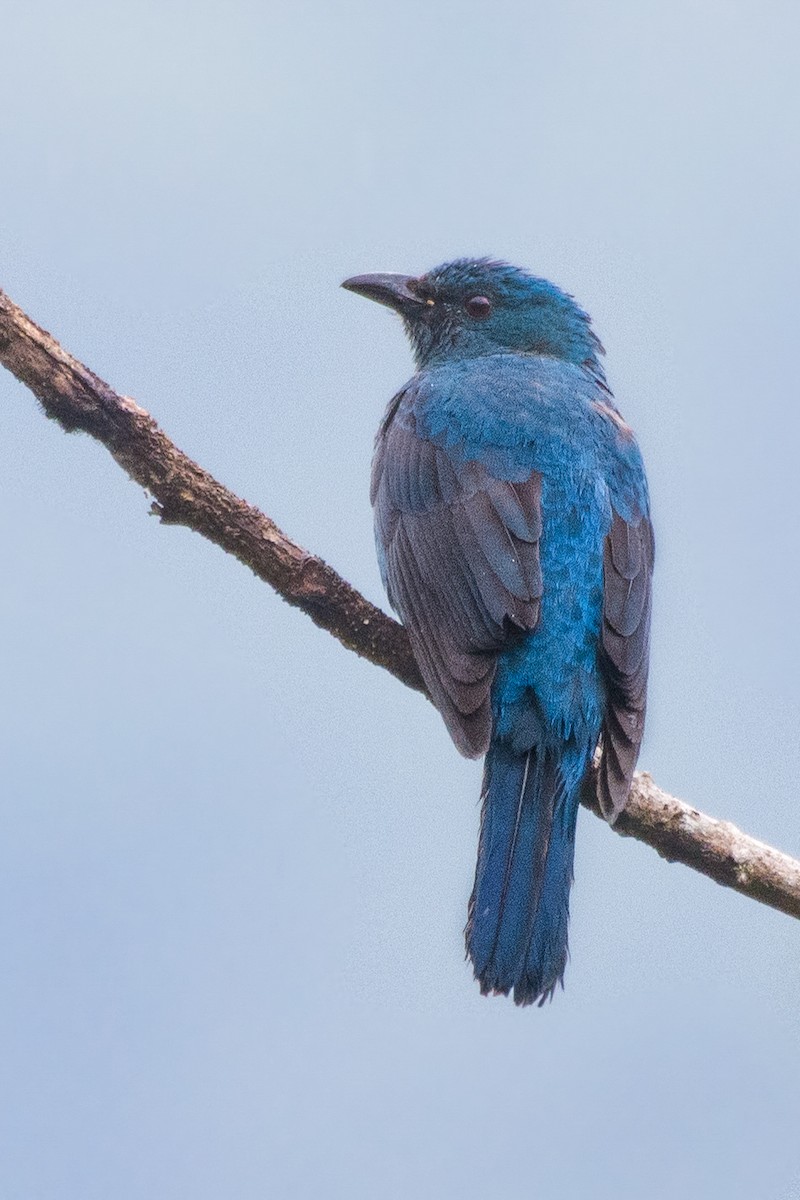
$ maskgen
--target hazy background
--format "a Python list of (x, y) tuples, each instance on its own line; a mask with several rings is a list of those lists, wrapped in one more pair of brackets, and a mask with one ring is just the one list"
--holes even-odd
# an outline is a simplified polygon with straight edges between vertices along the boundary
[[(99, 446), (43, 420), (31, 396), (5, 372), (0, 377), (1, 468), (0, 1193), (2, 1200), (260, 1200), (264, 1197), (431, 1198), (794, 1200), (800, 1195), (800, 925), (673, 865), (581, 813), (567, 990), (540, 1012), (480, 998), (464, 961), (461, 935), (474, 864), (480, 767), (459, 759), (433, 709), (388, 676), (344, 650), (213, 546), (148, 517), (148, 501)], [(381, 604), (367, 492), (372, 436), (387, 399), (411, 371), (399, 321), (338, 287), (342, 277), (370, 270), (422, 270), (453, 255), (490, 253), (527, 266), (570, 289), (593, 314), (621, 409), (638, 431), (649, 468), (659, 546), (649, 730), (642, 763), (667, 790), (800, 854), (798, 389), (800, 16), (793, 1), (353, 3), (28, 3), (4, 6), (0, 44), (0, 286), (98, 373), (149, 409), (180, 446)]]

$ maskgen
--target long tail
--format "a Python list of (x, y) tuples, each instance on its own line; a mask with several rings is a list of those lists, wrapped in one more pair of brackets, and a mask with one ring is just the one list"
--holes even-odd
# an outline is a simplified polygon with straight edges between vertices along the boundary
[(519, 754), (503, 741), (491, 745), (485, 764), (478, 859), (466, 931), (467, 951), (483, 994), (513, 992), (516, 1004), (543, 1003), (561, 982), (568, 957), (568, 902), (573, 875), (574, 839), (580, 786), (589, 753), (568, 744), (557, 751), (534, 748)]

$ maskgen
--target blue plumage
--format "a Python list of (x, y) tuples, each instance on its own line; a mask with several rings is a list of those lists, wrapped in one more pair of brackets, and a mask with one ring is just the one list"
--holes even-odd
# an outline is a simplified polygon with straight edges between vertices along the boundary
[(379, 559), (390, 601), (406, 625), (423, 677), (459, 749), (470, 757), (486, 754), (479, 853), (466, 933), (468, 953), (483, 992), (512, 993), (520, 1005), (546, 999), (562, 979), (567, 957), (568, 904), (579, 793), (599, 740), (603, 746), (597, 792), (604, 815), (612, 821), (625, 804), (641, 741), (645, 714), (653, 545), (643, 464), (634, 438), (614, 404), (599, 360), (603, 350), (583, 311), (554, 285), (507, 265), (483, 260), (458, 260), (420, 277), (362, 275), (344, 286), (395, 308), (405, 321), (419, 371), (391, 402), (377, 436), (372, 485)]

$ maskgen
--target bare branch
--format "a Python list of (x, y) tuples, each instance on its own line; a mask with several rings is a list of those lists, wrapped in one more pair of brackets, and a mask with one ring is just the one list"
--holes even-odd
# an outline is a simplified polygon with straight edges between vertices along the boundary
[[(164, 434), (150, 415), (131, 400), (118, 394), (74, 358), (0, 291), (0, 362), (38, 397), (46, 413), (67, 431), (82, 430), (101, 442), (130, 477), (154, 497), (153, 509), (164, 523), (186, 525), (234, 556), (349, 649), (389, 671), (406, 686), (426, 692), (403, 627), (367, 601), (322, 560), (297, 546), (263, 513), (234, 495), (183, 453)], [(628, 804), (613, 828), (619, 833), (646, 842), (667, 860), (682, 863), (739, 892), (794, 917), (800, 918), (800, 862), (746, 835), (731, 824), (711, 818), (659, 789), (645, 772), (635, 777)], [(583, 803), (599, 816), (593, 782), (589, 780)]]
[[(635, 775), (627, 805), (612, 828), (622, 836), (635, 838), (654, 848), (665, 860), (684, 864), (707, 876), (716, 882), (795, 918), (800, 918), (800, 861), (744, 833), (731, 823), (707, 815), (660, 789), (646, 771)], [(588, 783), (581, 802), (600, 818), (601, 814), (592, 779)]]
[(38, 397), (46, 414), (68, 431), (82, 430), (102, 443), (131, 478), (156, 498), (152, 509), (164, 523), (182, 525), (194, 530), (240, 560), (288, 601), (357, 653), (388, 670), (409, 687), (425, 692), (424, 686), (402, 626), (366, 600), (322, 560), (290, 541), (270, 518), (229, 491), (172, 443), (149, 414), (130, 399), (119, 395), (73, 357), (0, 291), (0, 362)]

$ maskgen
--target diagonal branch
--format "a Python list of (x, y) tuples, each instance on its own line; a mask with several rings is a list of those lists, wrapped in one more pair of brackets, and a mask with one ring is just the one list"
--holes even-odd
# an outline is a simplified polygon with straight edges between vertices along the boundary
[[(367, 601), (322, 560), (293, 543), (267, 516), (234, 495), (182, 452), (164, 434), (150, 415), (133, 401), (118, 394), (73, 357), (0, 291), (0, 362), (37, 396), (46, 414), (68, 431), (82, 430), (101, 442), (130, 477), (154, 497), (153, 510), (164, 523), (186, 525), (234, 556), (349, 649), (389, 671), (406, 686), (426, 692), (403, 627)], [(800, 918), (800, 862), (663, 792), (645, 772), (636, 775), (627, 807), (614, 826), (616, 832), (645, 842), (667, 860), (684, 863), (721, 884), (794, 917)], [(599, 816), (593, 781), (588, 783), (583, 803)]]

